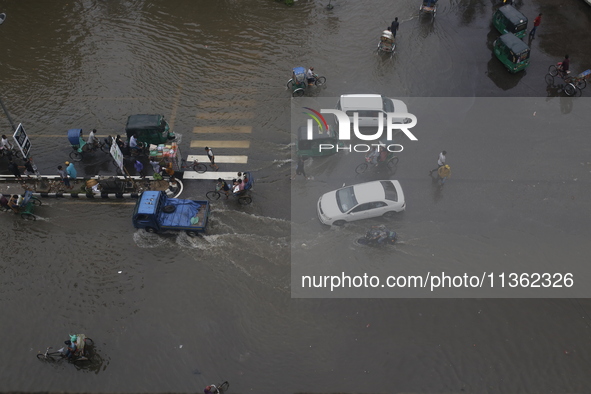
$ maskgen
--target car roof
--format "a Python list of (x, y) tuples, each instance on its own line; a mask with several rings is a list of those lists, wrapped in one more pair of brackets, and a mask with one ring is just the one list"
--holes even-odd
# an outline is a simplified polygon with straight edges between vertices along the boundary
[(373, 94), (351, 94), (347, 95), (342, 95), (340, 98), (340, 102), (341, 108), (345, 110), (350, 109), (382, 109), (383, 106), (382, 97), (381, 95)]
[(385, 200), (385, 193), (384, 188), (381, 183), (383, 181), (374, 181), (355, 185), (353, 186), (354, 190), (355, 196), (359, 204), (381, 200)]

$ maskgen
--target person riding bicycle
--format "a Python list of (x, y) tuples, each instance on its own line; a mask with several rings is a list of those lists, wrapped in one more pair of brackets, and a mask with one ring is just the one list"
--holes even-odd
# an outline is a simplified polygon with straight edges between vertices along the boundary
[(96, 129), (93, 129), (89, 134), (87, 141), (87, 143), (91, 149), (97, 148), (99, 143), (99, 141), (95, 134), (96, 133)]
[(230, 190), (230, 188), (225, 180), (218, 178), (218, 182), (216, 187), (219, 191), (223, 191), (225, 193), (226, 197), (226, 199), (228, 199)]
[(306, 77), (309, 85), (313, 85), (314, 84), (316, 79), (313, 66), (312, 68), (311, 66), (306, 72)]
[(2, 135), (0, 142), (0, 150), (6, 150), (4, 151), (10, 155), (11, 155), (12, 151), (11, 153), (13, 147), (9, 140), (7, 139), (6, 135)]
[(563, 75), (567, 76), (570, 72), (569, 67), (570, 69), (570, 64), (569, 55), (567, 54), (566, 53), (565, 57), (562, 62), (558, 63), (557, 68)]
[(379, 225), (381, 226), (375, 226), (370, 229), (366, 234), (366, 237), (369, 241), (373, 241), (377, 243), (377, 244), (381, 244), (387, 240), (393, 232), (387, 229), (384, 225)]
[(66, 352), (64, 356), (69, 359), (73, 358), (77, 350), (76, 341), (77, 343), (77, 336), (75, 335), (70, 335), (70, 340), (66, 340), (64, 343), (67, 345)]
[(214, 385), (207, 385), (204, 390), (204, 394), (218, 394), (220, 393), (216, 386)]

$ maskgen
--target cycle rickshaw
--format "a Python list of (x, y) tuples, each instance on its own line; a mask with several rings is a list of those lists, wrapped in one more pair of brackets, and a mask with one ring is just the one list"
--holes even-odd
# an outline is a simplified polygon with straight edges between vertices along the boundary
[(63, 347), (56, 351), (50, 351), (54, 347), (47, 347), (45, 352), (40, 352), (36, 355), (37, 359), (51, 363), (65, 359), (71, 362), (89, 361), (92, 357), (94, 343), (92, 339), (85, 336), (85, 334), (70, 335), (71, 339), (64, 342), (66, 346), (71, 346), (73, 340), (76, 346), (76, 351), (71, 356), (67, 356), (67, 351), (66, 347)]
[[(292, 71), (292, 78), (287, 82), (287, 86), (292, 92), (292, 97), (300, 97), (304, 95), (306, 87), (308, 86), (308, 83), (306, 75), (306, 71), (304, 67), (295, 67)], [(327, 79), (323, 76), (319, 76), (316, 74), (314, 74), (314, 80), (313, 85), (318, 86), (323, 86)]]
[(73, 161), (81, 161), (85, 153), (94, 152), (100, 149), (103, 153), (109, 153), (110, 146), (109, 146), (104, 142), (98, 141), (96, 145), (92, 146), (86, 143), (83, 137), (83, 129), (69, 129), (67, 136), (73, 150), (69, 155), (70, 159)]
[(591, 69), (586, 70), (576, 76), (571, 74), (567, 72), (562, 71), (562, 62), (560, 62), (555, 65), (551, 65), (548, 70), (548, 74), (546, 74), (545, 79), (548, 85), (554, 85), (554, 77), (559, 76), (564, 82), (563, 90), (567, 96), (573, 96), (582, 91), (587, 85), (586, 80), (591, 77)]
[(384, 30), (381, 35), (380, 41), (378, 44), (378, 48), (377, 50), (378, 54), (384, 54), (389, 55), (391, 58), (395, 49), (395, 42), (394, 37), (392, 32), (388, 30)]
[(12, 207), (10, 201), (9, 201), (8, 205), (3, 205), (2, 208), (7, 211), (12, 210), (16, 213), (20, 214), (21, 217), (26, 220), (36, 220), (36, 217), (33, 212), (36, 206), (41, 206), (42, 202), (38, 198), (34, 197), (32, 191), (26, 190), (23, 196), (18, 196), (15, 207), (16, 209), (15, 211)]
[(422, 14), (428, 14), (432, 15), (433, 18), (435, 18), (437, 9), (437, 1), (439, 0), (423, 0), (423, 1), (419, 9), (419, 16)]
[(237, 198), (239, 203), (243, 205), (247, 205), (252, 202), (252, 198), (250, 197), (250, 193), (254, 185), (254, 178), (250, 172), (244, 172), (243, 177), (244, 189), (237, 193), (233, 193), (232, 189), (235, 185), (226, 185), (230, 187), (229, 191), (224, 191), (223, 183), (218, 180), (216, 184), (216, 189), (212, 191), (206, 192), (206, 197), (211, 201), (216, 201), (220, 198), (223, 193), (225, 193), (227, 198), (231, 195)]

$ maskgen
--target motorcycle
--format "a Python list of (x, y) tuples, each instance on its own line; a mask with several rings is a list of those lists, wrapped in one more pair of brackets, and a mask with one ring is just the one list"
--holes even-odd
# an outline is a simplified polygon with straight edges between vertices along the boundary
[(368, 230), (363, 238), (358, 239), (356, 243), (363, 245), (377, 246), (386, 245), (394, 245), (397, 240), (397, 233), (388, 229), (384, 226), (376, 226), (378, 227), (373, 227)]

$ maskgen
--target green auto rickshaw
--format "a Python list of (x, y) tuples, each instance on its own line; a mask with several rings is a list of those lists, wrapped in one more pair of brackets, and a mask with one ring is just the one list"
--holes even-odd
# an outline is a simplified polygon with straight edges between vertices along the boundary
[(171, 132), (168, 124), (163, 115), (143, 114), (129, 116), (126, 126), (126, 133), (128, 140), (135, 134), (138, 141), (147, 144), (152, 144), (156, 145), (160, 144), (164, 144), (175, 138), (175, 134)]
[(339, 141), (337, 136), (333, 129), (329, 127), (328, 130), (319, 130), (318, 126), (315, 123), (312, 129), (312, 139), (308, 139), (308, 132), (307, 127), (303, 126), (299, 127), (297, 135), (296, 146), (296, 152), (298, 156), (309, 157), (329, 156), (337, 152)]
[(530, 49), (528, 45), (511, 33), (507, 33), (498, 38), (493, 45), (493, 50), (495, 55), (511, 73), (516, 73), (523, 70), (529, 66)]
[(527, 17), (510, 5), (506, 5), (501, 7), (494, 13), (492, 22), (494, 26), (501, 34), (512, 33), (519, 38), (523, 38), (526, 34), (528, 21)]

